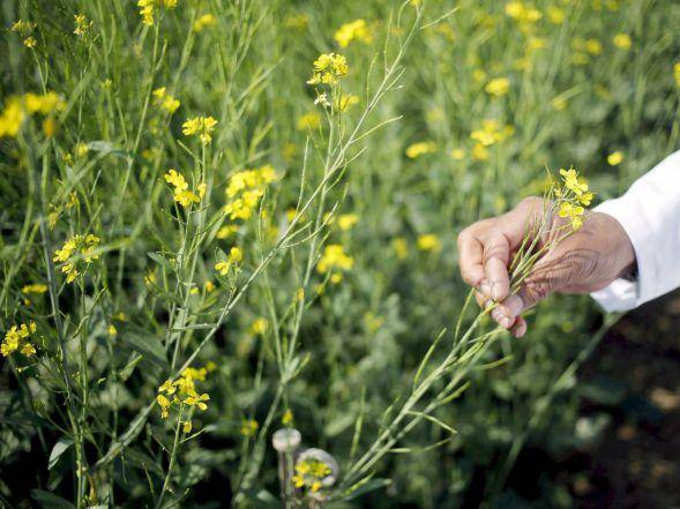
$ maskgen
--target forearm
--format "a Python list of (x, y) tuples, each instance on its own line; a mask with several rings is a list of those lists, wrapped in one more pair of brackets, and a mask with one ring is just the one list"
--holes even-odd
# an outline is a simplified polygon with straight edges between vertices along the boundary
[(666, 158), (649, 172), (636, 181), (625, 194), (619, 198), (606, 201), (593, 210), (613, 216), (628, 236), (635, 252), (637, 274), (634, 281), (619, 278), (603, 289), (591, 294), (607, 311), (623, 311), (634, 308), (680, 286), (680, 151)]

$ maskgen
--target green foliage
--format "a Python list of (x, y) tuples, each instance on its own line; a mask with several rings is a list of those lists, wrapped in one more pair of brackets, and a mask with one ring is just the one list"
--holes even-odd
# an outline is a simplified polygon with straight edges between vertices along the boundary
[[(468, 290), (457, 274), (456, 234), (470, 222), (505, 211), (523, 197), (544, 192), (544, 168), (579, 167), (601, 199), (616, 196), (679, 143), (680, 80), (672, 70), (679, 57), (680, 6), (670, 1), (536, 1), (534, 5), (492, 1), (375, 1), (315, 2), (212, 0), (144, 1), (19, 0), (2, 4), (0, 43), (0, 332), (35, 321), (36, 331), (27, 337), (36, 354), (13, 353), (0, 359), (0, 503), (11, 507), (176, 506), (279, 507), (278, 455), (271, 445), (272, 432), (286, 424), (301, 431), (303, 447), (324, 448), (340, 463), (336, 489), (325, 491), (338, 505), (453, 507), (482, 500), (529, 504), (507, 479), (527, 442), (554, 458), (592, 442), (607, 424), (596, 416), (579, 423), (576, 369), (602, 334), (598, 313), (586, 298), (551, 297), (530, 316), (528, 337), (518, 342), (492, 328), (487, 318), (468, 309), (461, 328), (474, 348), (450, 359)], [(344, 54), (349, 70), (332, 84), (307, 84), (320, 53)], [(541, 489), (536, 504), (570, 506), (570, 493), (547, 473), (531, 472)], [(346, 48), (332, 37), (341, 25), (361, 18), (366, 22)], [(85, 240), (61, 262), (53, 257), (75, 235), (95, 235), (99, 242)], [(186, 121), (198, 117), (217, 119), (215, 127), (197, 123), (194, 135)], [(159, 393), (168, 399), (168, 419), (162, 418)], [(144, 24), (144, 6), (153, 6), (153, 24)], [(12, 135), (13, 111), (23, 117)], [(391, 433), (413, 423), (393, 442)], [(47, 105), (52, 90), (62, 102)]]

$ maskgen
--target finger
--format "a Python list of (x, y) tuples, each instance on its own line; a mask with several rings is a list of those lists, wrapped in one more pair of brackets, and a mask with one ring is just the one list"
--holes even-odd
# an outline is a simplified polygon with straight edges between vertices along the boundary
[(475, 291), (475, 298), (477, 303), (482, 309), (486, 309), (488, 306), (493, 304), (493, 300), (491, 299), (489, 295), (486, 294), (479, 291)]
[(525, 308), (525, 304), (521, 296), (517, 294), (513, 294), (501, 302), (497, 308), (502, 315), (513, 319), (519, 316), (523, 312)]
[(511, 330), (512, 335), (517, 338), (521, 338), (526, 334), (527, 330), (527, 324), (523, 317), (518, 317), (513, 326)]
[(485, 276), (483, 264), (483, 247), (478, 238), (467, 229), (458, 236), (459, 256), (460, 254), (459, 263), (461, 275), (464, 281), (471, 286), (477, 287)]
[(484, 267), (486, 276), (491, 286), (491, 297), (496, 301), (500, 301), (508, 295), (510, 283), (507, 267), (509, 262), (510, 250), (510, 246), (508, 238), (502, 232), (493, 232), (484, 242)]
[(487, 296), (483, 294), (479, 291), (475, 291), (475, 297), (476, 301), (480, 308), (484, 309), (488, 298)]
[(504, 314), (498, 306), (491, 311), (491, 317), (501, 326), (507, 329), (512, 328), (515, 322), (515, 317), (509, 317)]

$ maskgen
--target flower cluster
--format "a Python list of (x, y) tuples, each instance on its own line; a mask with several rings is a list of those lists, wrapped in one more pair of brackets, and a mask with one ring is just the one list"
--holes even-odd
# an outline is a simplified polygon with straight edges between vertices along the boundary
[(291, 479), (296, 488), (301, 488), (306, 487), (313, 492), (317, 492), (323, 487), (322, 480), (331, 474), (332, 470), (330, 466), (323, 462), (314, 458), (310, 458), (299, 462), (295, 465), (295, 474)]
[(558, 215), (563, 218), (568, 218), (574, 231), (581, 228), (583, 224), (583, 215), (585, 211), (584, 207), (590, 205), (595, 194), (589, 191), (589, 187), (586, 181), (578, 175), (577, 171), (573, 167), (568, 170), (560, 169), (560, 173), (563, 183), (563, 187), (555, 191), (559, 207)]
[[(195, 407), (202, 411), (206, 411), (208, 407), (205, 402), (210, 400), (210, 396), (206, 393), (199, 394), (196, 389), (196, 382), (202, 382), (206, 380), (207, 374), (215, 370), (217, 366), (214, 362), (210, 361), (204, 367), (198, 368), (186, 368), (175, 381), (167, 380), (158, 388), (158, 394), (155, 399), (161, 410), (161, 416), (164, 420), (169, 417), (169, 411), (174, 405), (180, 413), (179, 419), (182, 420), (182, 412), (186, 409), (191, 409)], [(183, 421), (184, 432), (191, 432), (191, 420)]]
[(271, 165), (265, 165), (256, 169), (240, 171), (230, 176), (226, 190), (226, 195), (229, 201), (224, 207), (224, 211), (232, 221), (238, 219), (248, 220), (251, 217), (260, 199), (263, 195), (267, 185), (278, 178), (276, 173)]
[(216, 263), (214, 267), (221, 275), (226, 276), (233, 265), (241, 262), (243, 258), (243, 254), (242, 250), (238, 247), (231, 247), (229, 255), (226, 260)]
[(25, 38), (23, 42), (26, 47), (33, 48), (37, 43), (36, 39), (31, 35), (35, 28), (36, 28), (36, 24), (31, 22), (20, 20), (18, 20), (11, 26), (10, 31), (19, 33)]
[(259, 427), (259, 423), (253, 419), (244, 419), (241, 426), (240, 431), (241, 434), (246, 437), (253, 437), (256, 433)]
[(330, 244), (325, 247), (323, 255), (317, 265), (317, 271), (322, 274), (327, 272), (332, 269), (351, 270), (354, 263), (354, 259), (346, 254), (342, 245), (336, 244)]
[(183, 176), (174, 169), (169, 169), (163, 178), (174, 188), (173, 195), (173, 199), (185, 208), (190, 207), (192, 203), (199, 203), (204, 196), (206, 191), (206, 184), (202, 183), (197, 186), (196, 193), (190, 190), (187, 182)]
[(313, 62), (313, 73), (311, 77), (307, 82), (308, 84), (315, 85), (321, 84), (334, 85), (338, 83), (338, 80), (347, 75), (348, 69), (346, 58), (342, 55), (334, 53), (322, 54)]
[(304, 131), (318, 129), (321, 124), (321, 116), (316, 111), (312, 111), (305, 114), (299, 117), (296, 125), (298, 130)]
[(476, 142), (472, 150), (472, 155), (475, 160), (484, 160), (488, 159), (488, 153), (486, 147), (502, 141), (511, 136), (514, 132), (514, 127), (510, 125), (502, 126), (496, 119), (485, 119), (482, 124), (482, 128), (472, 131), (470, 135), (471, 139)]
[(182, 125), (182, 130), (183, 134), (188, 136), (198, 134), (200, 139), (203, 144), (209, 144), (212, 140), (212, 133), (218, 121), (211, 116), (203, 117), (205, 116), (198, 116), (186, 120)]
[(431, 141), (422, 141), (424, 142), (419, 142), (409, 145), (406, 150), (406, 156), (412, 159), (414, 159), (422, 155), (436, 152), (437, 146), (435, 142)]
[(517, 22), (521, 31), (526, 32), (530, 31), (535, 23), (542, 18), (542, 13), (531, 5), (518, 1), (513, 1), (505, 4), (505, 14)]
[(74, 17), (75, 28), (73, 32), (76, 35), (82, 38), (87, 37), (93, 25), (93, 21), (87, 19), (87, 17), (83, 14), (75, 14)]
[(98, 255), (93, 254), (100, 242), (100, 238), (92, 234), (85, 235), (77, 234), (66, 241), (61, 249), (56, 250), (52, 261), (65, 263), (60, 270), (67, 275), (66, 283), (72, 283), (80, 274), (78, 267), (80, 266), (82, 270), (86, 270), (87, 266), (93, 261), (98, 259)]
[(169, 8), (174, 8), (177, 6), (178, 0), (138, 0), (137, 4), (140, 9), (139, 13), (142, 18), (142, 23), (147, 26), (152, 26), (154, 23), (154, 17), (156, 8), (162, 7)]
[(6, 332), (3, 342), (0, 345), (0, 352), (2, 356), (7, 357), (18, 350), (28, 358), (36, 353), (35, 347), (29, 342), (30, 335), (36, 332), (36, 324), (32, 320), (27, 326), (24, 322), (20, 326), (14, 325)]
[(171, 114), (175, 112), (180, 106), (180, 101), (171, 95), (166, 92), (166, 87), (161, 87), (156, 89), (152, 93), (154, 100), (154, 104)]
[(354, 39), (365, 43), (371, 43), (373, 39), (373, 35), (369, 30), (364, 19), (357, 19), (357, 20), (344, 24), (335, 32), (334, 37), (340, 47), (347, 47)]
[(22, 287), (21, 292), (24, 296), (24, 304), (27, 306), (31, 304), (31, 300), (27, 297), (32, 294), (35, 295), (39, 295), (45, 293), (48, 289), (47, 285), (43, 284), (36, 283), (34, 284), (26, 285)]
[(489, 81), (485, 87), (485, 91), (490, 95), (497, 97), (500, 97), (508, 93), (510, 83), (509, 79), (505, 77), (501, 78), (496, 78)]
[(194, 23), (193, 30), (197, 32), (203, 31), (202, 30), (207, 27), (212, 27), (216, 25), (217, 21), (214, 15), (209, 13), (207, 13), (198, 17), (198, 18)]
[[(59, 95), (52, 91), (42, 94), (28, 93), (22, 96), (10, 96), (7, 100), (4, 110), (0, 114), (0, 139), (4, 136), (16, 137), (23, 122), (30, 115), (39, 113), (43, 115), (50, 115), (55, 112), (64, 110), (66, 105), (64, 101)], [(48, 132), (48, 125), (52, 125), (52, 120), (49, 116), (43, 125), (47, 134)], [(49, 130), (54, 130), (51, 126)]]
[(419, 250), (426, 251), (441, 251), (441, 243), (438, 236), (434, 234), (423, 234), (418, 237), (417, 242), (417, 246)]

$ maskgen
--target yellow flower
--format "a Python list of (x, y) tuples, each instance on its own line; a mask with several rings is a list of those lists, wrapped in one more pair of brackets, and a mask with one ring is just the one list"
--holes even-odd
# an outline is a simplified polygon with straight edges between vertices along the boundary
[(563, 10), (558, 7), (554, 6), (549, 6), (546, 11), (549, 21), (554, 24), (562, 24), (565, 18), (565, 14)]
[(188, 188), (188, 184), (182, 175), (178, 173), (175, 169), (169, 169), (167, 173), (164, 175), (164, 179), (170, 184), (177, 190), (184, 190)]
[(171, 114), (175, 112), (179, 107), (181, 103), (174, 97), (166, 92), (166, 87), (161, 87), (156, 89), (151, 93), (154, 97), (154, 104), (164, 110)]
[(229, 271), (230, 265), (228, 262), (224, 261), (215, 264), (214, 268), (217, 271), (222, 275), (227, 275)]
[(23, 35), (30, 33), (36, 28), (36, 24), (19, 19), (10, 27), (10, 31), (15, 32), (21, 33)]
[(30, 335), (36, 332), (37, 328), (35, 322), (31, 321), (27, 326), (24, 322), (18, 326), (14, 324), (6, 333), (3, 341), (0, 345), (0, 354), (6, 358), (18, 349), (24, 356), (29, 357), (36, 353), (35, 347), (29, 343), (29, 339)]
[(489, 94), (496, 97), (500, 97), (508, 93), (510, 82), (508, 78), (502, 77), (504, 78), (499, 78), (493, 79), (489, 81), (484, 90)]
[(25, 46), (29, 48), (33, 48), (37, 45), (37, 41), (36, 40), (33, 36), (30, 36), (23, 40), (24, 47)]
[[(100, 242), (100, 238), (91, 234), (85, 235), (77, 234), (67, 240), (64, 244), (61, 249), (56, 250), (53, 257), (53, 261), (58, 262), (68, 262), (61, 267), (61, 272), (67, 274), (67, 283), (72, 283), (80, 273), (77, 266), (86, 267), (83, 263), (88, 264), (94, 260), (98, 259), (98, 255), (94, 254), (96, 248)], [(71, 259), (71, 257), (79, 254), (80, 258)]]
[(264, 335), (267, 329), (268, 323), (267, 319), (260, 317), (255, 320), (252, 324), (250, 328), (250, 333), (257, 335)]
[(281, 421), (284, 426), (288, 426), (293, 423), (294, 419), (292, 411), (290, 409), (286, 409), (286, 410), (283, 415)]
[(88, 21), (84, 14), (74, 14), (75, 25), (74, 34), (80, 36), (78, 37), (84, 38), (93, 25), (93, 21)]
[(608, 155), (607, 160), (607, 161), (609, 165), (614, 166), (618, 165), (622, 162), (624, 158), (623, 154), (619, 151), (617, 151)]
[(176, 391), (176, 386), (168, 379), (158, 388), (158, 392), (164, 392), (170, 395), (174, 394)]
[(403, 237), (398, 237), (393, 239), (392, 244), (393, 248), (398, 259), (401, 260), (405, 259), (408, 255), (408, 245), (406, 241)]
[(17, 134), (26, 116), (23, 109), (19, 98), (15, 97), (9, 97), (4, 109), (0, 115), (0, 138), (6, 136), (15, 137)]
[(593, 55), (598, 55), (602, 53), (603, 49), (601, 42), (596, 39), (592, 38), (587, 40), (585, 44), (585, 48), (587, 52)]
[(161, 415), (164, 419), (168, 417), (168, 409), (170, 408), (171, 404), (170, 400), (167, 399), (164, 395), (160, 394), (159, 393), (156, 397), (156, 401), (161, 408)]
[(205, 27), (212, 27), (216, 25), (217, 21), (213, 14), (208, 13), (200, 16), (198, 18), (194, 23), (193, 27), (194, 31), (198, 32), (202, 31)]
[(302, 131), (305, 130), (314, 130), (319, 128), (321, 124), (321, 117), (318, 112), (313, 111), (305, 114), (299, 117), (297, 121), (297, 129)]
[(237, 247), (232, 247), (227, 260), (216, 263), (214, 267), (222, 276), (227, 275), (230, 269), (233, 264), (241, 262), (243, 257), (243, 253), (241, 249)]
[(251, 437), (255, 435), (259, 427), (259, 423), (253, 419), (248, 420), (243, 420), (242, 425), (240, 431), (243, 436), (247, 437)]
[(412, 144), (408, 146), (405, 153), (408, 158), (414, 159), (422, 155), (431, 153), (436, 152), (437, 146), (435, 142), (431, 141), (425, 141)]
[(189, 420), (184, 422), (183, 421), (183, 426), (182, 428), (184, 433), (190, 433), (192, 429), (192, 424), (191, 420)]
[(418, 237), (417, 242), (417, 246), (420, 250), (427, 251), (439, 251), (441, 248), (441, 244), (439, 239), (436, 235), (432, 234), (423, 234)]
[(342, 25), (335, 33), (334, 37), (340, 47), (346, 47), (354, 40), (358, 40), (365, 43), (371, 43), (373, 39), (373, 36), (367, 27), (365, 20), (361, 19), (356, 20)]
[(455, 160), (462, 160), (465, 156), (465, 152), (463, 149), (457, 148), (456, 149), (452, 149), (450, 153), (451, 158)]
[(325, 84), (329, 85), (333, 85), (337, 84), (338, 80), (347, 75), (348, 69), (346, 58), (342, 55), (334, 53), (322, 54), (313, 62), (313, 74), (307, 83), (313, 85)]
[(317, 265), (317, 271), (320, 273), (324, 273), (333, 268), (338, 268), (344, 270), (351, 270), (354, 263), (354, 259), (346, 254), (342, 245), (336, 244), (330, 244), (325, 247), (323, 255)]
[(223, 226), (217, 231), (216, 236), (219, 239), (225, 239), (236, 233), (238, 231), (238, 227), (235, 225), (227, 225)]
[(208, 407), (204, 401), (209, 401), (210, 399), (209, 395), (206, 393), (200, 395), (196, 394), (191, 395), (184, 400), (183, 403), (189, 406), (194, 406), (198, 407), (202, 411), (206, 411)]
[(674, 78), (678, 87), (680, 87), (680, 62), (676, 62), (674, 66)]
[(198, 191), (198, 195), (188, 189), (188, 184), (183, 176), (174, 169), (169, 169), (167, 173), (163, 176), (167, 183), (174, 187), (173, 195), (173, 199), (185, 208), (190, 207), (192, 203), (199, 203), (204, 195), (205, 193), (205, 184), (199, 184), (197, 191)]
[(349, 94), (343, 94), (337, 99), (335, 107), (338, 111), (343, 112), (347, 110), (352, 106), (359, 103), (359, 97), (355, 95)]
[(615, 46), (621, 49), (627, 50), (631, 48), (632, 42), (631, 38), (628, 34), (624, 33), (619, 33), (614, 36), (613, 41)]
[(558, 215), (563, 218), (569, 218), (573, 229), (576, 230), (580, 229), (583, 223), (583, 218), (584, 208), (578, 205), (574, 205), (569, 202), (562, 202), (559, 210)]
[(207, 144), (211, 142), (212, 138), (211, 134), (213, 131), (218, 121), (211, 116), (206, 117), (202, 116), (198, 116), (186, 120), (182, 125), (182, 133), (187, 136), (191, 135), (198, 134), (200, 139), (203, 144)]
[(338, 217), (338, 225), (340, 229), (346, 231), (350, 229), (358, 223), (359, 219), (358, 215), (354, 214), (343, 214)]
[(107, 332), (110, 337), (112, 337), (112, 338), (117, 336), (117, 331), (116, 327), (112, 324), (110, 324), (107, 329)]
[(33, 345), (29, 343), (25, 343), (21, 348), (21, 352), (24, 356), (29, 357), (36, 354), (36, 350), (34, 346)]
[(472, 156), (473, 160), (482, 161), (488, 160), (489, 156), (489, 152), (484, 145), (480, 143), (476, 143), (472, 149)]
[(542, 18), (542, 13), (536, 9), (529, 5), (526, 5), (519, 1), (514, 1), (506, 4), (505, 7), (505, 13), (510, 17), (519, 23), (521, 30), (525, 32), (530, 30), (532, 28), (532, 24), (536, 22)]
[(214, 291), (215, 289), (215, 285), (211, 281), (207, 281), (204, 285), (204, 288), (206, 293), (210, 293)]
[(34, 294), (40, 294), (45, 293), (48, 289), (48, 287), (44, 284), (40, 284), (36, 283), (36, 284), (27, 285), (22, 288), (21, 291), (22, 293), (27, 294), (33, 293)]

